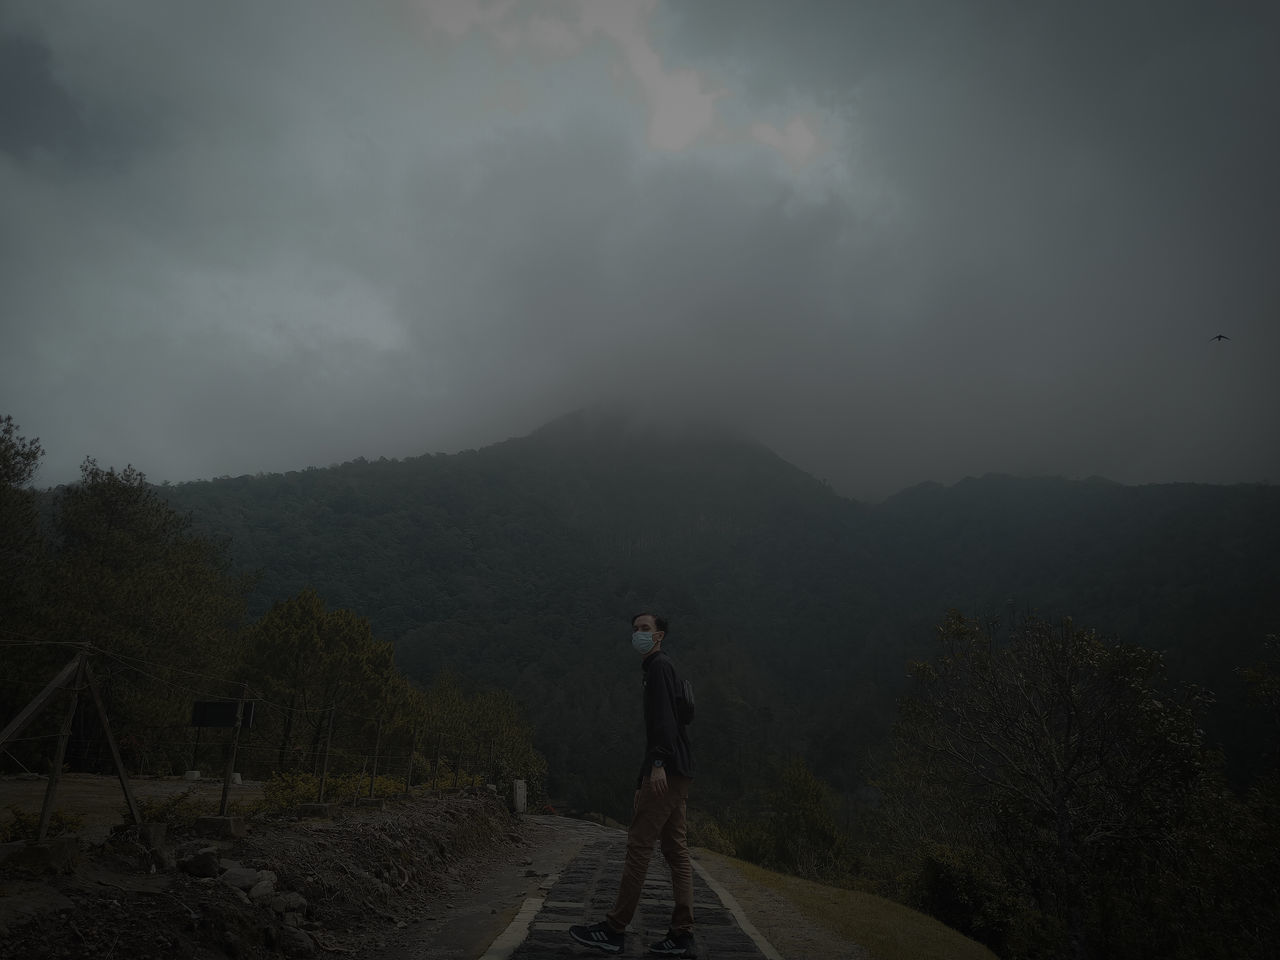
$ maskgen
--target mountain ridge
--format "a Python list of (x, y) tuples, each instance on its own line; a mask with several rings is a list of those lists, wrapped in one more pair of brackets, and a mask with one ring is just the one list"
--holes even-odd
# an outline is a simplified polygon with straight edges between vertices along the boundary
[(628, 703), (631, 678), (625, 620), (638, 609), (655, 607), (672, 617), (671, 651), (708, 692), (702, 735), (737, 746), (710, 768), (726, 794), (743, 786), (749, 752), (799, 750), (840, 786), (851, 787), (862, 777), (860, 755), (887, 732), (908, 658), (928, 654), (934, 627), (949, 608), (998, 617), (1030, 607), (1167, 651), (1177, 671), (1229, 685), (1234, 667), (1217, 655), (1274, 632), (1280, 568), (1265, 531), (1280, 529), (1280, 493), (1262, 485), (1147, 485), (989, 474), (947, 486), (923, 483), (872, 506), (844, 497), (755, 441), (702, 425), (682, 430), (597, 412), (566, 416), (526, 435), (473, 451), (347, 464), (283, 474), (194, 482), (160, 489), (205, 530), (229, 537), (237, 566), (262, 571), (253, 611), (310, 586), (333, 605), (353, 609), (393, 642), (404, 668), (424, 680), (447, 668), (472, 684), (507, 686), (532, 705), (552, 767), (585, 790), (592, 771), (623, 769), (601, 743), (630, 741), (631, 714), (600, 711), (584, 691), (596, 689), (605, 702)]

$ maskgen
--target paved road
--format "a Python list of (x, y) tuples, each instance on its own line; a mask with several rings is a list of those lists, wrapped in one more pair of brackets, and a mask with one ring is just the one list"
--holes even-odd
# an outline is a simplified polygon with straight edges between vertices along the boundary
[[(610, 836), (591, 838), (557, 876), (548, 878), (541, 897), (530, 898), (505, 935), (499, 938), (485, 955), (486, 960), (549, 960), (553, 958), (607, 956), (601, 952), (576, 944), (566, 932), (571, 925), (601, 920), (613, 904), (625, 852), (625, 834), (613, 830)], [(751, 927), (726, 892), (717, 892), (699, 870), (694, 871), (694, 902), (698, 956), (715, 960), (776, 960), (777, 954)], [(629, 929), (622, 957), (646, 957), (648, 944), (664, 937), (672, 909), (671, 886), (665, 862), (655, 849), (639, 909)]]

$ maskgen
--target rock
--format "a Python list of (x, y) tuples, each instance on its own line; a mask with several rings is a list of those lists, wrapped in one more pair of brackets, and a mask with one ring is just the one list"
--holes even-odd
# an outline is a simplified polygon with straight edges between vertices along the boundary
[(229, 870), (235, 868), (239, 868), (243, 865), (237, 861), (225, 858), (220, 858), (219, 863), (223, 870)]
[(249, 899), (253, 902), (259, 902), (271, 898), (275, 893), (275, 888), (274, 879), (267, 880), (260, 880), (249, 889), (248, 894)]
[(288, 912), (306, 913), (308, 905), (306, 899), (300, 894), (294, 891), (289, 891), (277, 895), (271, 900), (270, 905), (273, 911), (282, 914)]
[(275, 872), (268, 870), (260, 870), (258, 873), (258, 882), (268, 881), (273, 885), (278, 882), (278, 878)]
[(280, 947), (286, 956), (295, 957), (309, 957), (314, 955), (316, 951), (315, 942), (309, 934), (296, 927), (287, 926), (280, 929), (279, 934)]
[(206, 850), (179, 862), (178, 866), (184, 872), (194, 877), (207, 878), (217, 877), (221, 871), (216, 855)]
[(295, 912), (287, 912), (282, 915), (282, 923), (287, 927), (301, 928), (304, 919), (302, 914)]
[(251, 868), (236, 866), (225, 870), (220, 877), (223, 882), (239, 890), (247, 891), (254, 887), (259, 881), (259, 871)]

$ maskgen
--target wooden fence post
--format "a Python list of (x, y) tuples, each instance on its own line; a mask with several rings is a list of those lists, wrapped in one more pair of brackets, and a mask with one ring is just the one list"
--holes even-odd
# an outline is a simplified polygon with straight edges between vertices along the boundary
[(438, 794), (440, 791), (440, 779), (439, 775), (443, 749), (443, 742), (444, 736), (442, 733), (437, 736), (437, 746), (433, 771), (433, 786)]
[(104, 733), (126, 801), (129, 810), (135, 824), (142, 824), (141, 814), (130, 786), (128, 775), (124, 765), (94, 676), (87, 659), (84, 665), (85, 680), (103, 727)]
[(380, 748), (380, 742), (382, 725), (382, 721), (378, 719), (376, 728), (375, 741), (375, 746), (372, 761), (369, 790), (369, 798), (374, 797), (378, 763), (378, 752)]
[(328, 719), (320, 782), (318, 792), (317, 803), (323, 803), (326, 785), (333, 725), (336, 705), (331, 705)]
[(79, 691), (84, 676), (85, 662), (85, 655), (82, 651), (78, 658), (74, 679), (69, 689), (70, 699), (60, 734), (41, 812), (37, 835), (37, 841), (43, 841), (46, 837), (52, 813), (53, 805), (70, 736), (74, 717), (78, 703)]
[(229, 790), (234, 771), (239, 736), (242, 724), (245, 698), (248, 686), (247, 682), (242, 684), (242, 690), (237, 704), (235, 720), (225, 773), (219, 810), (219, 816), (226, 817), (229, 805)]
[(412, 777), (417, 741), (417, 725), (415, 724), (412, 729), (411, 739), (406, 774), (406, 778), (405, 791), (406, 795), (411, 794)]

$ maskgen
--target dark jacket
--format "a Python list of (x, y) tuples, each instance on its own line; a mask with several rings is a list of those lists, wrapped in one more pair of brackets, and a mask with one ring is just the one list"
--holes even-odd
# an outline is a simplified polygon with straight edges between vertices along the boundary
[(640, 782), (649, 775), (654, 759), (662, 759), (667, 773), (690, 777), (694, 777), (694, 762), (687, 728), (680, 722), (677, 701), (682, 687), (672, 660), (660, 650), (647, 656), (642, 663), (644, 691), (644, 711), (646, 735), (645, 757), (640, 773)]

